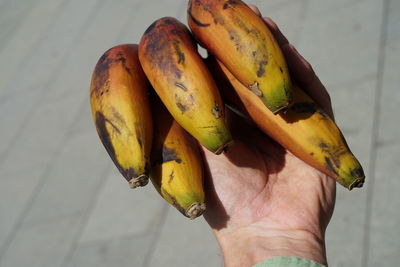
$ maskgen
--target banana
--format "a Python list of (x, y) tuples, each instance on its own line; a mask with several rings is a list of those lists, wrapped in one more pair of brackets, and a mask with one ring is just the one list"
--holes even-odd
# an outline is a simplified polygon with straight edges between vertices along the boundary
[(205, 199), (203, 187), (203, 181), (202, 160), (197, 143), (171, 116), (165, 108), (163, 104), (159, 101), (152, 101), (153, 107), (155, 133), (152, 151), (152, 165), (150, 175), (151, 180), (157, 190), (163, 198), (177, 209), (184, 215), (192, 219), (201, 215), (205, 209)]
[(261, 100), (274, 114), (290, 105), (292, 97), (292, 85), (287, 66), (283, 55), (278, 44), (262, 19), (253, 12), (246, 4), (239, 0), (190, 0), (188, 7), (188, 24), (194, 36), (199, 42), (203, 46), (229, 69), (231, 73)]
[(204, 146), (209, 150), (217, 154), (221, 153), (226, 146), (231, 142), (231, 136), (224, 122), (224, 106), (215, 83), (205, 64), (200, 56), (188, 30), (183, 24), (173, 18), (165, 17), (156, 21), (148, 27), (140, 41), (139, 48), (139, 58), (144, 71), (155, 90), (175, 120)]
[(355, 187), (362, 187), (365, 177), (362, 167), (350, 150), (342, 134), (337, 126), (331, 118), (303, 91), (295, 85), (293, 87), (293, 105), (286, 112), (276, 115), (266, 108), (258, 97), (252, 93), (235, 78), (223, 64), (215, 59), (210, 57), (206, 62), (215, 75), (224, 100), (249, 117), (256, 123), (259, 128), (274, 139), (293, 154), (315, 168), (330, 176), (342, 185), (350, 190)]
[(150, 105), (147, 94), (149, 88), (149, 84), (141, 68), (138, 58), (138, 45), (130, 44), (116, 46), (110, 49), (103, 54), (99, 60), (93, 72), (92, 76), (90, 92), (90, 99), (93, 119), (99, 136), (103, 144), (114, 163), (120, 172), (126, 179), (132, 188), (146, 185), (149, 179), (148, 177), (153, 129)]

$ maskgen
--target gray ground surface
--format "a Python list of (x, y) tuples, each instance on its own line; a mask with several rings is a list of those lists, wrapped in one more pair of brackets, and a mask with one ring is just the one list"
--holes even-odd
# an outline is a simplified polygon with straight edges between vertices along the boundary
[[(84, 0), (0, 0), (0, 267), (136, 266), (222, 266), (222, 258), (211, 232), (203, 219), (189, 221), (159, 198), (151, 186), (135, 191), (130, 190), (109, 159), (96, 134), (91, 120), (88, 99), (89, 81), (92, 69), (98, 58), (105, 50), (116, 44), (137, 42), (143, 32), (152, 21), (163, 16), (174, 16), (184, 21), (186, 3), (182, 0)], [(367, 181), (363, 189), (349, 192), (339, 187), (336, 210), (327, 234), (327, 247), (330, 266), (335, 267), (397, 266), (400, 250), (399, 175), (397, 169), (400, 164), (400, 132), (398, 110), (400, 102), (400, 0), (254, 0), (248, 2), (258, 5), (263, 13), (273, 18), (288, 38), (311, 63), (331, 94), (337, 121), (353, 151), (366, 169)]]

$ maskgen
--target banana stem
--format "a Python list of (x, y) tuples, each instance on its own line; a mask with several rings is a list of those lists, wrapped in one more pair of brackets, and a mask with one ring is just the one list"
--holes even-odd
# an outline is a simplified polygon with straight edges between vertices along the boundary
[(198, 217), (203, 214), (204, 210), (205, 212), (206, 207), (205, 203), (194, 202), (187, 210), (186, 209), (185, 215), (191, 219), (194, 219)]
[(139, 176), (131, 179), (129, 182), (129, 187), (133, 189), (138, 187), (142, 187), (148, 184), (149, 180), (149, 177), (147, 175), (143, 174)]

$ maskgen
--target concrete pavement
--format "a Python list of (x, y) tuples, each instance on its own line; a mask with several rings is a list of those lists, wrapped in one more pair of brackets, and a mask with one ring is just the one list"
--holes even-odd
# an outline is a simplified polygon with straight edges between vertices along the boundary
[[(109, 159), (97, 136), (91, 120), (88, 94), (91, 71), (99, 56), (107, 49), (116, 44), (138, 42), (141, 35), (150, 23), (159, 17), (173, 16), (185, 22), (186, 0), (121, 0), (117, 1), (103, 0), (0, 0), (0, 141), (0, 261), (0, 267), (113, 266), (223, 266), (223, 261), (217, 243), (203, 218), (189, 221), (164, 202), (150, 186), (136, 191), (130, 190)], [(264, 14), (273, 18), (287, 37), (311, 63), (331, 95), (337, 121), (353, 151), (360, 160), (367, 174), (367, 179), (364, 189), (350, 192), (339, 187), (335, 212), (327, 233), (327, 249), (330, 266), (337, 267), (397, 266), (400, 249), (400, 214), (396, 211), (399, 204), (400, 177), (397, 168), (400, 163), (400, 129), (397, 109), (400, 103), (400, 74), (400, 0), (255, 0), (247, 2), (257, 5)]]

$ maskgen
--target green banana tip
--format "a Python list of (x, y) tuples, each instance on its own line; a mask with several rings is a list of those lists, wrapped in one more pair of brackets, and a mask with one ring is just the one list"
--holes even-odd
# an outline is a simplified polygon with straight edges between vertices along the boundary
[(137, 177), (135, 177), (128, 181), (130, 188), (135, 189), (133, 188), (142, 187), (148, 184), (149, 180), (149, 178), (146, 174), (142, 174)]

